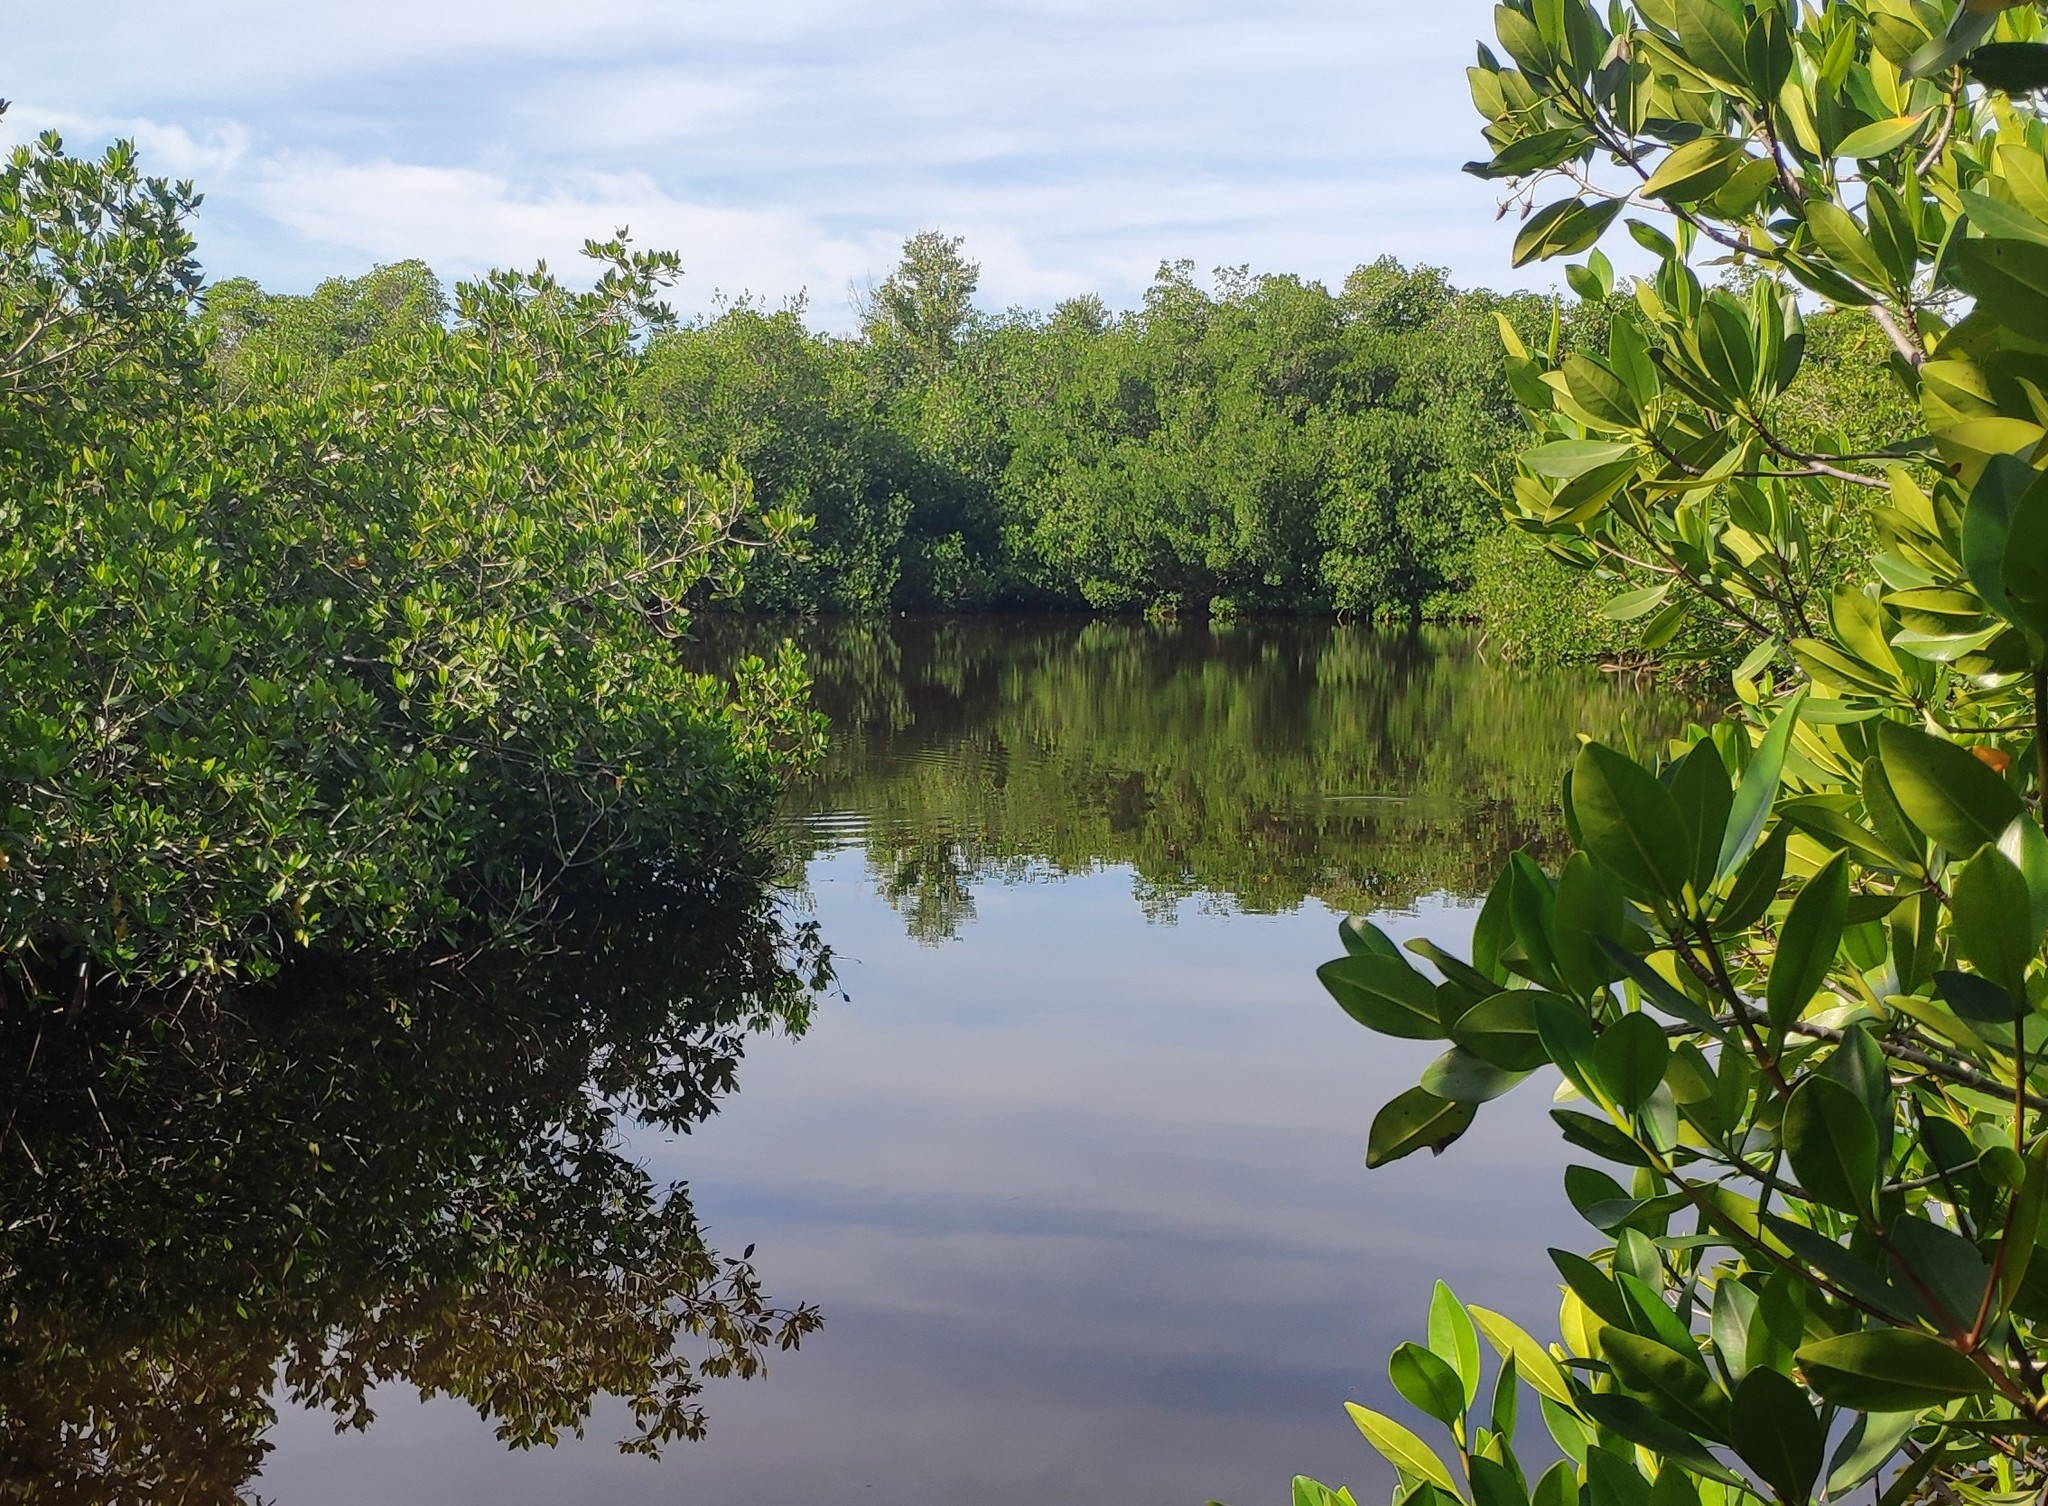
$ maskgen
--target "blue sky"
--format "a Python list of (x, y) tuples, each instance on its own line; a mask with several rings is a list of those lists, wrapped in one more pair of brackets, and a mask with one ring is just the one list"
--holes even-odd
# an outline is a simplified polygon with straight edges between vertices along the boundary
[(0, 92), (14, 99), (9, 136), (55, 125), (77, 146), (131, 134), (155, 170), (195, 178), (205, 193), (201, 248), (211, 275), (249, 274), (282, 291), (412, 255), (452, 277), (544, 257), (566, 269), (583, 237), (630, 224), (638, 241), (678, 248), (689, 272), (677, 304), (700, 311), (719, 294), (780, 298), (807, 289), (814, 323), (845, 327), (851, 286), (886, 274), (905, 235), (929, 227), (964, 236), (983, 269), (982, 304), (1043, 306), (1084, 290), (1130, 305), (1165, 258), (1295, 272), (1332, 282), (1381, 252), (1447, 266), (1462, 284), (1528, 282), (1506, 266), (1510, 226), (1494, 222), (1495, 190), (1456, 170), (1480, 149), (1462, 73), (1491, 13), (1487, 0), (1003, 0), (350, 0), (68, 0), (63, 6), (15, 7)]

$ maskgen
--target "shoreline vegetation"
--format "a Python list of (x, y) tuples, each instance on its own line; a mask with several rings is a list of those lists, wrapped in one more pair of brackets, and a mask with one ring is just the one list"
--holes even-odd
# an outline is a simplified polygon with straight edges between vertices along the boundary
[[(580, 292), (542, 268), (445, 288), (422, 262), (399, 262), (295, 296), (202, 276), (189, 226), (196, 190), (145, 175), (130, 145), (82, 159), (49, 135), (15, 152), (0, 179), (0, 219), (20, 251), (4, 268), (0, 522), (0, 778), (0, 937), (14, 988), (55, 998), (90, 976), (140, 987), (263, 976), (299, 950), (462, 948), (512, 938), (556, 901), (651, 875), (744, 869), (778, 785), (816, 755), (821, 736), (795, 650), (740, 664), (723, 683), (683, 668), (693, 614), (841, 615), (1022, 610), (1229, 619), (1268, 614), (1476, 622), (1505, 661), (1720, 662), (1730, 645), (1697, 625), (1650, 640), (1602, 599), (1637, 584), (1627, 559), (1591, 572), (1500, 522), (1526, 421), (1508, 346), (1568, 362), (1641, 314), (1598, 262), (1568, 297), (1455, 289), (1440, 270), (1372, 260), (1332, 290), (1298, 277), (1167, 263), (1134, 310), (1076, 297), (1047, 312), (977, 309), (978, 268), (957, 238), (917, 233), (844, 338), (811, 330), (802, 304), (737, 304), (680, 324), (662, 301), (682, 271), (676, 255), (593, 241), (594, 285)], [(1903, 405), (1854, 311), (1809, 319), (1803, 370), (1784, 400), (1793, 440), (1854, 446)]]

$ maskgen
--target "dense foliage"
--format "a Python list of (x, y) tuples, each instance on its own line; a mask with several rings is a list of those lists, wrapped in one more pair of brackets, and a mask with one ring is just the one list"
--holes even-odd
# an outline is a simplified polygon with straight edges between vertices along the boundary
[[(1592, 1162), (1567, 1171), (1566, 1194), (1604, 1241), (1584, 1254), (1552, 1251), (1565, 1290), (1558, 1347), (1439, 1291), (1425, 1344), (1398, 1349), (1389, 1376), (1404, 1398), (1449, 1430), (1456, 1468), (1393, 1418), (1354, 1406), (1356, 1422), (1399, 1473), (1398, 1500), (1554, 1506), (1838, 1498), (1870, 1481), (1879, 1502), (2019, 1503), (2048, 1488), (2048, 1224), (2043, 935), (2048, 926), (2048, 442), (2048, 131), (2027, 92), (2048, 84), (2041, 18), (2029, 5), (1648, 0), (1600, 14), (1579, 0), (1528, 0), (1495, 13), (1505, 63), (1484, 47), (1471, 79), (1494, 156), (1473, 166), (1528, 206), (1516, 259), (1585, 253), (1629, 209), (1669, 217), (1627, 226), (1658, 261), (1598, 350), (1552, 352), (1509, 335), (1509, 375), (1534, 427), (1508, 498), (1514, 520), (1620, 594), (1609, 607), (1654, 646), (1689, 632), (1739, 662), (1733, 713), (1646, 762), (1589, 742), (1564, 787), (1575, 850), (1554, 869), (1518, 855), (1490, 891), (1466, 958), (1431, 949), (1432, 977), (1361, 919), (1322, 977), (1347, 1012), (1384, 1035), (1447, 1040), (1450, 1049), (1373, 1123), (1371, 1163), (1451, 1144), (1486, 1102), (1546, 1065), (1561, 1074), (1557, 1127)], [(1816, 298), (1854, 312), (1918, 417), (1823, 429), (1793, 397)], [(1533, 1479), (1516, 1436), (1519, 1385), (1532, 1385), (1562, 1462)], [(1738, 266), (1730, 286), (1703, 289), (1693, 258), (1718, 250)], [(1480, 1330), (1503, 1357), (1490, 1407), (1480, 1412)], [(1613, 275), (1597, 254), (1571, 274), (1588, 287)], [(1348, 1497), (1301, 1480), (1304, 1506)]]
[(224, 297), (210, 325), (194, 318), (188, 188), (141, 177), (126, 146), (84, 162), (49, 137), (14, 153), (0, 180), (0, 598), (0, 949), (46, 987), (109, 973), (138, 984), (270, 968), (295, 948), (366, 943), (398, 950), (465, 929), (515, 922), (568, 882), (611, 882), (651, 867), (715, 868), (738, 858), (768, 804), (779, 759), (812, 739), (793, 661), (743, 665), (730, 686), (685, 671), (675, 650), (687, 597), (728, 580), (764, 519), (737, 470), (702, 470), (626, 402), (637, 333), (673, 263), (617, 244), (591, 248), (606, 267), (593, 292), (574, 294), (544, 274), (499, 275), (460, 289), (446, 322), (430, 289), (357, 311), (375, 332), (339, 361), (247, 295)]
[(772, 312), (746, 305), (654, 340), (640, 385), (642, 401), (702, 456), (735, 455), (769, 498), (809, 519), (808, 557), (753, 572), (743, 599), (763, 609), (846, 611), (1010, 605), (1415, 613), (1439, 608), (1470, 579), (1474, 540), (1498, 527), (1478, 476), (1498, 471), (1516, 432), (1515, 408), (1492, 351), (1495, 312), (1533, 333), (1552, 317), (1546, 300), (1455, 291), (1435, 269), (1405, 269), (1385, 259), (1358, 270), (1337, 294), (1297, 278), (1226, 270), (1205, 290), (1187, 263), (1165, 265), (1138, 310), (1112, 317), (1097, 298), (1074, 298), (1049, 313), (984, 317), (970, 305), (977, 272), (954, 242), (927, 233), (908, 243), (903, 264), (874, 293), (859, 337), (835, 340), (807, 330), (800, 305)]

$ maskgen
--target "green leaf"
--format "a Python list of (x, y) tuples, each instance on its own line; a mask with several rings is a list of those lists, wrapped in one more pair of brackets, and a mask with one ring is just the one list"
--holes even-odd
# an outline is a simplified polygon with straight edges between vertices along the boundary
[(1517, 989), (1495, 993), (1465, 1013), (1452, 1028), (1451, 1037), (1459, 1046), (1497, 1067), (1511, 1073), (1526, 1073), (1545, 1064), (1549, 1059), (1537, 1030), (1534, 1005), (1538, 996), (1533, 990)]
[(1597, 1074), (1594, 1065), (1596, 1041), (1585, 1010), (1580, 1006), (1548, 994), (1537, 994), (1532, 1002), (1537, 1031), (1546, 1053), (1582, 1093), (1592, 1096), (1596, 1093)]
[(1779, 711), (1745, 769), (1736, 791), (1716, 864), (1716, 882), (1724, 881), (1741, 867), (1756, 845), (1775, 800), (1789, 741), (1806, 697), (1803, 687)]
[[(1580, 1398), (1579, 1409), (1610, 1431), (1701, 1476), (1739, 1487), (1747, 1483), (1712, 1456), (1708, 1449), (1682, 1428), (1661, 1418), (1632, 1396), (1616, 1393), (1591, 1393)], [(1603, 1457), (1597, 1449), (1591, 1458)], [(1622, 1466), (1633, 1471), (1634, 1465)]]
[[(2048, 486), (2036, 483), (2020, 495), (2011, 517), (1999, 572), (2006, 600), (2015, 619), (2032, 633), (2036, 640), (2048, 639)], [(2038, 640), (2034, 651), (2038, 660), (2041, 650)]]
[(1472, 1488), (1474, 1506), (1529, 1506), (1528, 1497), (1519, 1480), (1502, 1464), (1489, 1457), (1475, 1454), (1468, 1457), (1468, 1467)]
[(1474, 1105), (1449, 1102), (1417, 1086), (1393, 1099), (1378, 1112), (1369, 1131), (1366, 1165), (1371, 1170), (1426, 1148), (1437, 1154), (1468, 1130), (1477, 1112)]
[(1446, 1033), (1436, 1008), (1436, 985), (1401, 958), (1369, 953), (1328, 961), (1316, 970), (1319, 980), (1344, 1011), (1359, 1023), (1379, 1033), (1406, 1039), (1442, 1039)]
[(1626, 1165), (1646, 1167), (1652, 1163), (1646, 1152), (1622, 1131), (1609, 1122), (1575, 1110), (1553, 1109), (1551, 1116), (1568, 1142), (1604, 1159)]
[(1869, 1413), (1859, 1417), (1838, 1448), (1832, 1461), (1826, 1484), (1826, 1492), (1830, 1499), (1840, 1499), (1872, 1477), (1895, 1455), (1918, 1419), (1917, 1411)]
[(1568, 858), (1557, 880), (1553, 933), (1556, 970), (1562, 983), (1575, 994), (1591, 997), (1615, 977), (1603, 945), (1621, 936), (1624, 917), (1624, 898), (1612, 872), (1580, 850)]
[(1963, 66), (1970, 75), (1988, 87), (2010, 93), (2025, 93), (2048, 88), (2048, 46), (2037, 42), (2000, 42), (1983, 44), (1963, 57)]
[(1904, 145), (1916, 136), (1928, 113), (1923, 111), (1914, 115), (1902, 115), (1870, 124), (1850, 133), (1836, 147), (1836, 156), (1867, 160), (1882, 157)]
[(1669, 1054), (1669, 1043), (1662, 1028), (1645, 1013), (1624, 1014), (1599, 1035), (1595, 1051), (1595, 1068), (1610, 1097), (1626, 1112), (1637, 1113), (1661, 1084)]
[(1807, 1076), (1794, 1090), (1784, 1112), (1783, 1138), (1787, 1156), (1800, 1183), (1811, 1198), (1843, 1211), (1866, 1216), (1873, 1210), (1879, 1166), (1877, 1128), (1858, 1094), (1830, 1077)]
[(1983, 600), (2004, 622), (2023, 623), (2019, 609), (2010, 599), (2003, 575), (2012, 523), (2022, 497), (2032, 490), (2038, 478), (2030, 466), (2013, 456), (1999, 455), (1988, 461), (1969, 495), (1963, 518), (1962, 557), (1965, 573)]
[(1454, 1496), (1458, 1495), (1456, 1484), (1440, 1459), (1412, 1432), (1392, 1419), (1354, 1403), (1346, 1402), (1346, 1410), (1369, 1443), (1398, 1469), (1438, 1487)]
[(1528, 1075), (1527, 1071), (1507, 1070), (1460, 1046), (1454, 1046), (1430, 1064), (1421, 1077), (1420, 1086), (1440, 1098), (1456, 1103), (1475, 1105), (1489, 1101), (1508, 1092)]
[(1737, 139), (1716, 135), (1697, 138), (1673, 149), (1641, 188), (1642, 194), (1680, 204), (1692, 203), (1709, 196), (1728, 182), (1751, 158)]
[(1743, 866), (1716, 918), (1717, 924), (1725, 932), (1736, 933), (1749, 929), (1759, 921), (1774, 901), (1782, 884), (1787, 851), (1788, 833), (1781, 827)]
[(1751, 83), (1741, 21), (1713, 0), (1676, 0), (1675, 11), (1677, 29), (1687, 60), (1711, 78), (1739, 94), (1749, 91)]
[(1690, 868), (1684, 827), (1671, 794), (1643, 767), (1600, 743), (1587, 743), (1574, 765), (1572, 779), (1573, 803), (1584, 844), (1628, 885), (1645, 895), (1681, 906)]
[(1539, 1394), (1564, 1405), (1570, 1405), (1572, 1400), (1570, 1388), (1563, 1372), (1551, 1355), (1526, 1332), (1503, 1315), (1481, 1306), (1471, 1305), (1467, 1310), (1488, 1341), (1503, 1358), (1513, 1357), (1520, 1374)]
[(1448, 1426), (1462, 1419), (1466, 1410), (1463, 1382), (1447, 1362), (1431, 1351), (1413, 1343), (1403, 1343), (1393, 1351), (1388, 1364), (1389, 1376), (1396, 1390), (1416, 1408)]
[(1779, 1500), (1796, 1506), (1809, 1498), (1822, 1466), (1826, 1434), (1803, 1389), (1774, 1369), (1760, 1368), (1749, 1372), (1734, 1392), (1731, 1421), (1732, 1441), (1739, 1456), (1777, 1492)]
[(1340, 940), (1347, 954), (1355, 956), (1375, 956), (1401, 958), (1400, 949), (1389, 936), (1364, 916), (1350, 916), (1339, 923)]
[(1620, 622), (1632, 621), (1651, 612), (1663, 604), (1672, 588), (1667, 584), (1622, 593), (1603, 603), (1600, 609), (1602, 615), (1613, 621)]
[(1603, 1329), (1599, 1345), (1616, 1378), (1659, 1416), (1692, 1434), (1730, 1443), (1731, 1410), (1729, 1397), (1700, 1365), (1659, 1342), (1618, 1328)]
[(1572, 479), (1596, 468), (1634, 457), (1635, 445), (1625, 441), (1561, 440), (1540, 445), (1521, 453), (1518, 459), (1534, 474), (1555, 479)]
[(1579, 1487), (1574, 1466), (1570, 1461), (1560, 1460), (1545, 1471), (1532, 1492), (1532, 1506), (1579, 1506)]
[(1440, 1280), (1435, 1283), (1428, 1315), (1427, 1332), (1429, 1348), (1453, 1367), (1463, 1384), (1466, 1404), (1470, 1405), (1477, 1397), (1480, 1380), (1480, 1356), (1478, 1335), (1470, 1316), (1446, 1284)]
[(1873, 287), (1886, 288), (1892, 280), (1863, 228), (1847, 210), (1830, 200), (1814, 198), (1805, 207), (1806, 222), (1816, 242), (1835, 267), (1845, 274)]
[(1954, 249), (1955, 265), (1967, 289), (1978, 299), (1978, 308), (2001, 325), (2036, 338), (2048, 336), (2048, 247), (2029, 240), (1979, 238), (1966, 240)]
[(1884, 1328), (1843, 1335), (1801, 1346), (1796, 1357), (1810, 1384), (1828, 1401), (1862, 1412), (1897, 1412), (1934, 1407), (1960, 1397), (1986, 1394), (1992, 1390), (1991, 1380), (1963, 1354), (1929, 1335), (1914, 1330)]
[(1623, 207), (1623, 201), (1616, 199), (1589, 204), (1577, 197), (1551, 204), (1533, 214), (1516, 237), (1511, 265), (1519, 267), (1534, 261), (1562, 255), (1575, 255), (1592, 247)]
[(1952, 910), (1955, 941), (1963, 957), (2015, 998), (2026, 997), (2026, 970), (2038, 952), (2040, 937), (2034, 926), (2034, 907), (2026, 878), (1999, 849), (1987, 845), (1966, 863), (1952, 885)]
[(1706, 895), (1715, 878), (1718, 860), (1732, 809), (1732, 795), (1728, 771), (1712, 738), (1702, 736), (1680, 761), (1670, 779), (1670, 791), (1677, 807), (1694, 855), (1691, 875), (1696, 893)]
[(1835, 962), (1845, 924), (1848, 893), (1847, 853), (1837, 853), (1807, 881), (1795, 898), (1779, 936), (1779, 944), (1769, 972), (1766, 993), (1769, 1020), (1775, 1032), (1781, 1033), (1800, 1015), (1825, 982)]
[(1547, 1252), (1566, 1284), (1587, 1308), (1607, 1323), (1627, 1328), (1632, 1321), (1631, 1315), (1617, 1288), (1609, 1277), (1581, 1255), (1555, 1248)]
[(1953, 856), (1967, 856), (1986, 844), (1995, 844), (2023, 808), (2017, 795), (1992, 771), (1960, 745), (1939, 739), (1906, 724), (1886, 721), (1879, 726), (1879, 745), (1886, 776), (1902, 810), (1911, 821)]

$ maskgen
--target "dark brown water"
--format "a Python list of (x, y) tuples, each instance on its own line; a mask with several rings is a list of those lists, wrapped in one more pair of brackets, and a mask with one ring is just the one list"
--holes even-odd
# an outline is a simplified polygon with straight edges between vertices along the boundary
[[(437, 1372), (400, 1363), (366, 1393), (375, 1421), (337, 1434), (332, 1412), (285, 1403), (250, 1493), (294, 1506), (360, 1502), (888, 1502), (891, 1506), (1284, 1502), (1296, 1470), (1380, 1490), (1379, 1466), (1341, 1413), (1344, 1399), (1385, 1400), (1384, 1353), (1419, 1328), (1432, 1281), (1548, 1329), (1556, 1298), (1540, 1249), (1578, 1235), (1556, 1181), (1563, 1161), (1536, 1085), (1490, 1108), (1450, 1154), (1365, 1173), (1363, 1139), (1375, 1108), (1411, 1083), (1433, 1051), (1364, 1034), (1323, 998), (1312, 977), (1345, 910), (1373, 907), (1392, 933), (1463, 944), (1473, 894), (1513, 846), (1555, 847), (1554, 785), (1581, 731), (1616, 741), (1671, 725), (1667, 707), (1594, 674), (1529, 674), (1486, 661), (1468, 637), (1291, 624), (1209, 629), (1020, 620), (819, 627), (806, 635), (834, 748), (779, 833), (799, 882), (789, 902), (835, 952), (839, 991), (817, 1003), (807, 1033), (739, 1035), (729, 1006), (686, 1071), (710, 1075), (719, 1111), (686, 1135), (630, 1113), (585, 1129), (619, 1166), (688, 1185), (688, 1202), (713, 1249), (746, 1247), (775, 1300), (817, 1303), (826, 1325), (754, 1380), (711, 1380), (702, 1398), (709, 1434), (651, 1459), (620, 1454), (628, 1409), (599, 1395), (583, 1432), (549, 1449), (509, 1450), (477, 1412), (514, 1407), (549, 1352), (547, 1302), (505, 1314), (508, 1362), (422, 1404)], [(679, 954), (622, 987), (675, 993)], [(420, 1241), (396, 1223), (376, 1235), (409, 1260)], [(604, 1059), (579, 1046), (569, 1077), (602, 1076)], [(430, 1116), (434, 1082), (426, 1073), (408, 1089)], [(191, 1129), (223, 1134), (232, 1114)]]

